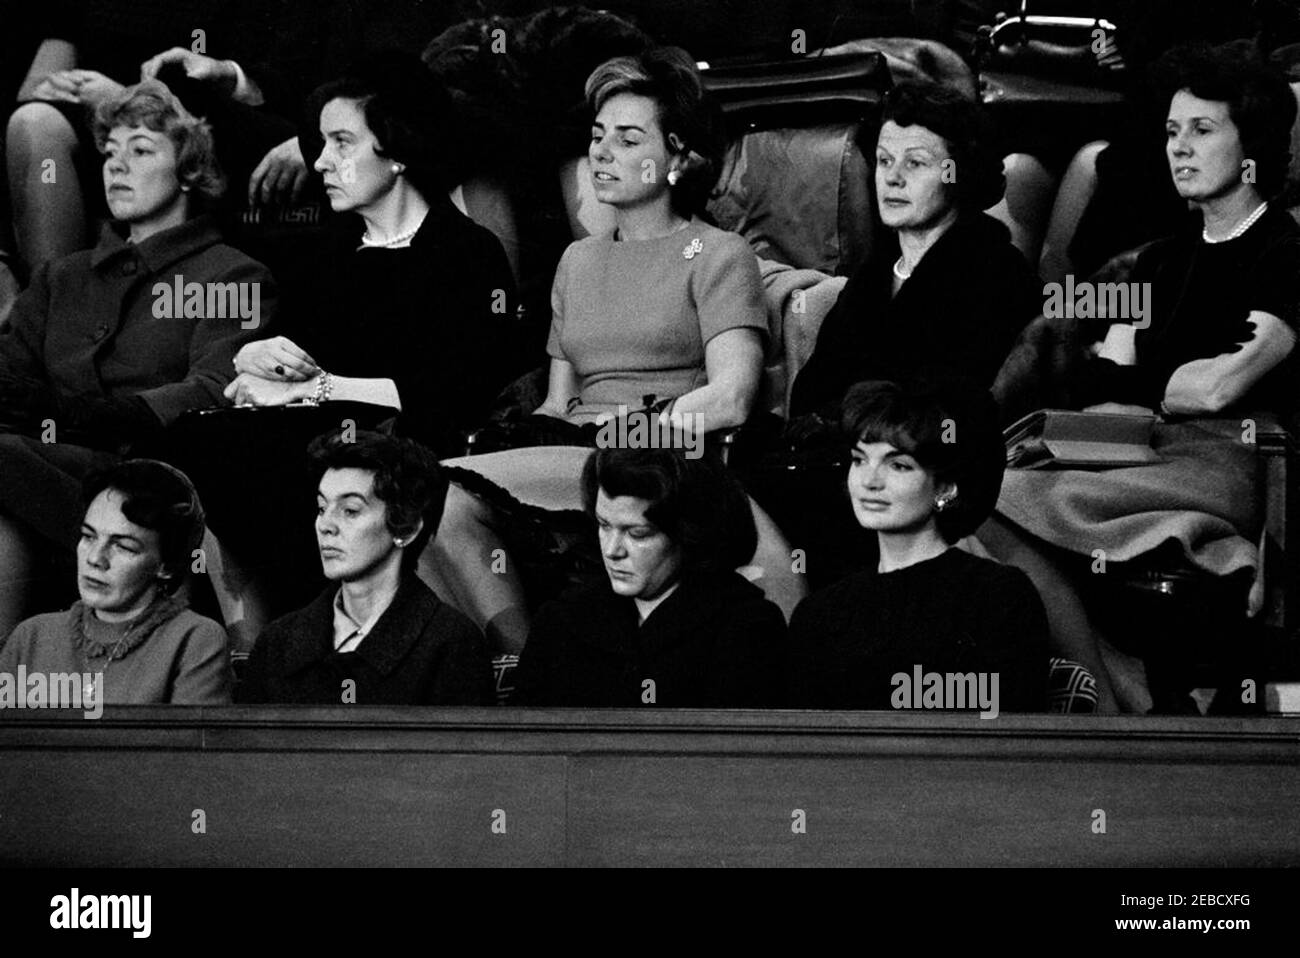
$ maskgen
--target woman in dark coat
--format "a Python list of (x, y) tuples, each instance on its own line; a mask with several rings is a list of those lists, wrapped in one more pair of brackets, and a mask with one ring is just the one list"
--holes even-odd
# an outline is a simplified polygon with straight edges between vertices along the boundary
[[(250, 344), (235, 357), (236, 377), (224, 394), (237, 405), (264, 408), (315, 403), (318, 409), (213, 418), (188, 424), (172, 436), (172, 453), (200, 488), (227, 567), (237, 572), (224, 581), (229, 610), (243, 605), (245, 616), (235, 635), (244, 646), (266, 620), (301, 604), (318, 588), (303, 508), (284, 492), (293, 489), (304, 465), (302, 453), (313, 436), (347, 423), (372, 429), (397, 416), (397, 431), (425, 443), (441, 457), (463, 454), (465, 432), (485, 419), (494, 397), (520, 370), (513, 281), (500, 241), (451, 205), (450, 112), (444, 91), (415, 58), (395, 54), (367, 61), (314, 93), (307, 109), (319, 128), (317, 139), (303, 138), (335, 212), (349, 214), (328, 235), (318, 256), (297, 257), (298, 268), (280, 273), (285, 294), (284, 334)], [(262, 546), (268, 537), (287, 543), (280, 555), (268, 556)]]
[(417, 556), (439, 525), (446, 484), (431, 453), (414, 441), (361, 430), (353, 438), (341, 433), (317, 439), (309, 451), (318, 480), (315, 531), (321, 565), (330, 585), (312, 604), (272, 622), (257, 640), (236, 700), (257, 703), (478, 705), (491, 703), (491, 670), (480, 632), (463, 615), (440, 601), (413, 573)]
[(978, 105), (947, 89), (914, 83), (898, 85), (885, 98), (878, 137), (863, 150), (875, 158), (875, 191), (881, 219), (896, 241), (883, 242), (850, 280), (820, 329), (814, 353), (796, 377), (791, 398), (791, 417), (819, 412), (836, 422), (839, 404), (852, 384), (866, 380), (964, 380), (989, 389), (1022, 328), (1042, 310), (1042, 288), (1002, 224), (982, 212), (1001, 198), (1004, 183), (1000, 158), (993, 153)]
[(688, 459), (680, 449), (604, 448), (591, 455), (583, 474), (584, 501), (597, 526), (607, 580), (577, 589), (541, 607), (518, 666), (515, 700), (521, 704), (602, 707), (761, 707), (777, 705), (786, 627), (781, 611), (735, 569), (753, 554), (757, 535), (746, 496), (735, 480), (711, 457)]
[[(844, 451), (838, 432), (841, 400), (852, 385), (865, 380), (958, 382), (989, 389), (1023, 327), (1042, 310), (1042, 288), (1002, 224), (981, 211), (999, 200), (1004, 188), (1001, 160), (994, 151), (979, 105), (946, 88), (911, 82), (892, 89), (883, 101), (880, 130), (863, 149), (875, 159), (875, 199), (888, 235), (847, 284), (820, 329), (813, 356), (797, 374), (792, 390), (785, 446), (770, 465), (745, 478), (748, 489), (806, 555), (808, 579), (815, 589), (870, 563), (876, 542), (851, 523), (840, 493)], [(798, 474), (785, 469), (791, 461), (805, 466)]]

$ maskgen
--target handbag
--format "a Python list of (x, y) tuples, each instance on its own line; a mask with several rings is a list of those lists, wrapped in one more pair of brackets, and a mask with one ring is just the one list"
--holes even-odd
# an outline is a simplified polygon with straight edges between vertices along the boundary
[(973, 58), (980, 73), (1011, 73), (1091, 87), (1119, 88), (1125, 80), (1126, 68), (1122, 60), (1117, 58), (1108, 66), (1098, 61), (1104, 43), (1112, 47), (1119, 28), (1112, 21), (1099, 17), (1029, 15), (1027, 0), (1022, 0), (1020, 14), (1013, 16), (1002, 15), (997, 23), (980, 28), (974, 45)]

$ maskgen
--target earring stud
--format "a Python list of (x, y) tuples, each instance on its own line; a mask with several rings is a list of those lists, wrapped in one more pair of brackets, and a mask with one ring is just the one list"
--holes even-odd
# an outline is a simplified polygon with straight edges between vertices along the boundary
[(675, 169), (669, 171), (666, 177), (667, 181), (670, 186), (676, 186), (679, 182), (681, 178), (681, 172)]

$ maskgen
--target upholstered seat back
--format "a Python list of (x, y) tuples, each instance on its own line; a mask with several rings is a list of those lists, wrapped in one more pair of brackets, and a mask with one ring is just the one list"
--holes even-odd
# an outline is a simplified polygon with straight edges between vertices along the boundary
[(720, 227), (743, 234), (759, 257), (837, 275), (850, 275), (868, 254), (877, 224), (868, 165), (856, 143), (857, 122), (804, 128), (764, 130), (744, 134), (730, 144), (709, 211)]

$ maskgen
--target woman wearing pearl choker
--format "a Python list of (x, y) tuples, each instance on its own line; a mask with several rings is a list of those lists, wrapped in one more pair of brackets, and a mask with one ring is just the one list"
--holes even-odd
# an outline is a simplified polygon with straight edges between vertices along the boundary
[[(1055, 636), (1066, 645), (1095, 644), (1097, 634), (1070, 583), (1101, 555), (1110, 563), (1130, 563), (1159, 548), (1180, 556), (1185, 563), (1224, 577), (1240, 572), (1247, 584), (1258, 565), (1259, 517), (1256, 507), (1256, 446), (1246, 433), (1258, 412), (1286, 413), (1295, 409), (1295, 344), (1300, 323), (1300, 229), (1284, 210), (1268, 203), (1283, 187), (1297, 105), (1284, 79), (1266, 66), (1219, 49), (1173, 50), (1158, 67), (1169, 94), (1165, 151), (1174, 185), (1195, 212), (1181, 232), (1143, 249), (1128, 279), (1149, 289), (1147, 317), (1122, 319), (1111, 324), (1096, 356), (1084, 363), (1071, 384), (1078, 406), (1100, 412), (1161, 413), (1152, 444), (1162, 463), (1101, 471), (1012, 469), (1007, 474), (996, 516), (980, 532), (981, 541), (997, 554), (1024, 567), (1045, 597)], [(1242, 613), (1254, 615), (1263, 601), (1258, 578), (1253, 589), (1243, 589)], [(1063, 548), (1050, 561), (1043, 543)]]
[[(447, 195), (463, 171), (456, 160), (453, 111), (446, 91), (416, 58), (395, 53), (371, 58), (313, 93), (305, 111), (318, 129), (301, 137), (337, 218), (319, 255), (299, 256), (276, 273), (288, 304), (278, 336), (251, 343), (235, 357), (236, 377), (224, 393), (235, 405), (259, 407), (315, 406), (283, 415), (231, 416), (181, 437), (180, 461), (201, 488), (229, 575), (222, 596), (227, 619), (243, 622), (236, 635), (243, 646), (272, 615), (295, 607), (317, 591), (319, 580), (309, 561), (307, 526), (294, 511), (302, 506), (290, 493), (300, 476), (302, 451), (314, 435), (342, 427), (376, 428), (396, 417), (396, 429), (444, 456), (463, 452), (465, 432), (484, 421), (495, 397), (519, 372), (526, 337), (514, 314), (514, 283), (505, 252), (495, 236), (456, 209)], [(280, 555), (267, 555), (265, 541), (287, 543)]]

